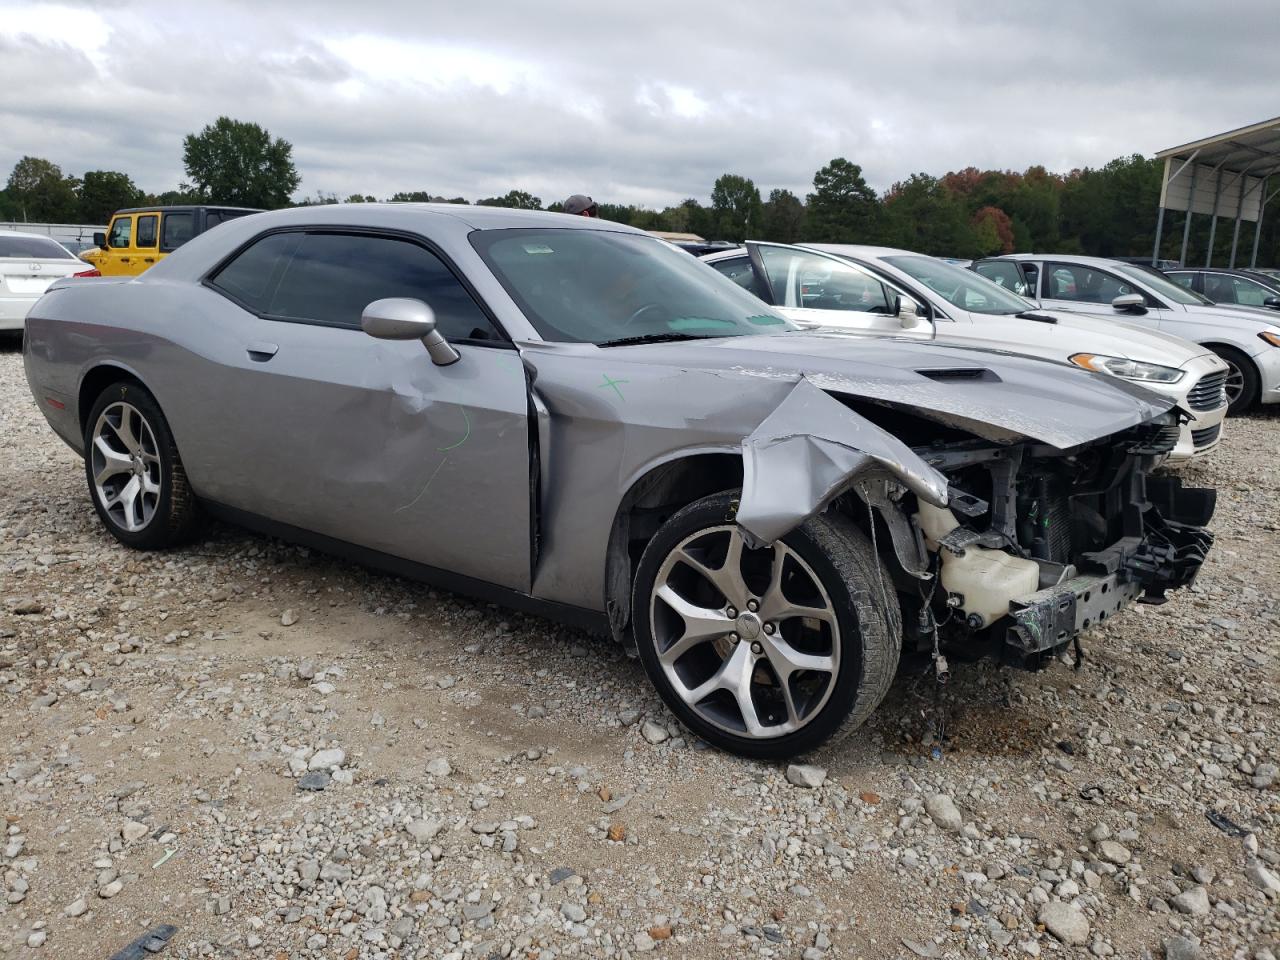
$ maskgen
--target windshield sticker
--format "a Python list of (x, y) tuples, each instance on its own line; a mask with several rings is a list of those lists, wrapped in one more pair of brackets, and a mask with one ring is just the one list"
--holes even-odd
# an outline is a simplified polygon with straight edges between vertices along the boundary
[(522, 244), (522, 246), (525, 252), (530, 255), (553, 254), (554, 250), (549, 245), (538, 243)]

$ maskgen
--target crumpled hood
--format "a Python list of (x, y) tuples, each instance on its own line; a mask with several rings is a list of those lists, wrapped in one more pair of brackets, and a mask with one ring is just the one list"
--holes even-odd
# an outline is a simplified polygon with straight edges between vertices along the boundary
[(764, 336), (734, 337), (600, 349), (629, 362), (652, 363), (793, 382), (803, 376), (825, 391), (906, 409), (1000, 443), (1030, 438), (1063, 449), (1108, 436), (1157, 417), (1174, 407), (1174, 401), (1118, 378), (1092, 373), (1068, 364), (994, 350), (845, 334), (825, 330)]

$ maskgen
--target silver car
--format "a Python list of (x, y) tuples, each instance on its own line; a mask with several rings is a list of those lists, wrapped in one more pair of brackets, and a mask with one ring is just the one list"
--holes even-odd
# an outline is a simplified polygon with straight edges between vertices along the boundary
[(1227, 389), (1232, 415), (1258, 404), (1280, 403), (1280, 317), (1268, 309), (1219, 305), (1171, 280), (1151, 268), (1102, 258), (1066, 255), (1019, 254), (977, 261), (971, 269), (1028, 297), (1047, 309), (1094, 313), (1109, 308), (1118, 319), (1147, 326), (1204, 345), (1218, 354), (1230, 367)]
[(1207, 454), (1219, 443), (1228, 406), (1224, 387), (1229, 367), (1208, 348), (1158, 331), (1078, 313), (1040, 310), (1017, 294), (951, 262), (903, 250), (867, 245), (811, 244), (796, 246), (748, 241), (742, 248), (706, 255), (702, 259), (804, 327), (825, 326), (866, 333), (1007, 350), (1038, 357), (1061, 360), (1130, 380), (1169, 397), (1192, 411), (1168, 460), (1175, 463)]
[(205, 512), (438, 584), (565, 620), (634, 645), (663, 700), (698, 735), (723, 748), (758, 757), (791, 757), (859, 726), (886, 694), (904, 647), (942, 659), (945, 646), (999, 650), (1036, 665), (1138, 597), (1152, 603), (1193, 579), (1209, 546), (1213, 493), (1149, 471), (1176, 440), (1180, 415), (1165, 396), (1072, 366), (994, 352), (800, 331), (703, 263), (642, 232), (592, 219), (479, 207), (353, 204), (251, 215), (199, 236), (140, 277), (57, 283), (30, 314), (24, 358), (30, 388), (53, 429), (83, 456), (90, 499), (109, 533), (132, 548), (170, 547), (194, 535)]

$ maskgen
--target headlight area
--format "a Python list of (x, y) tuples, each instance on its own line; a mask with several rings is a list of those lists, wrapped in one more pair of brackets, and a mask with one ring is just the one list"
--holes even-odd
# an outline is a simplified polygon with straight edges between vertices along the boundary
[(1258, 336), (1267, 343), (1272, 346), (1280, 347), (1280, 332), (1267, 330), (1259, 333)]
[[(1136, 361), (1127, 358), (1085, 353), (1078, 353), (1069, 357), (1070, 362), (1091, 371), (1113, 375), (1123, 379), (1141, 382), (1150, 382), (1170, 384), (1179, 382), (1184, 377), (1184, 370), (1152, 363)], [(1280, 345), (1280, 335), (1277, 335), (1276, 345)]]

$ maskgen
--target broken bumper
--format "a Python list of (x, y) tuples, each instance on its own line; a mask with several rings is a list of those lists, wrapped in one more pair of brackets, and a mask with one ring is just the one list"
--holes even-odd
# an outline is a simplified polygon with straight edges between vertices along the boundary
[(1020, 654), (1034, 654), (1062, 647), (1082, 632), (1109, 619), (1134, 600), (1154, 604), (1164, 603), (1166, 591), (1192, 584), (1215, 538), (1206, 528), (1216, 503), (1213, 490), (1183, 488), (1175, 477), (1149, 481), (1148, 495), (1152, 505), (1145, 515), (1146, 535), (1142, 538), (1127, 538), (1100, 552), (1083, 555), (1080, 562), (1085, 572), (1010, 602), (1010, 624), (1005, 643)]

